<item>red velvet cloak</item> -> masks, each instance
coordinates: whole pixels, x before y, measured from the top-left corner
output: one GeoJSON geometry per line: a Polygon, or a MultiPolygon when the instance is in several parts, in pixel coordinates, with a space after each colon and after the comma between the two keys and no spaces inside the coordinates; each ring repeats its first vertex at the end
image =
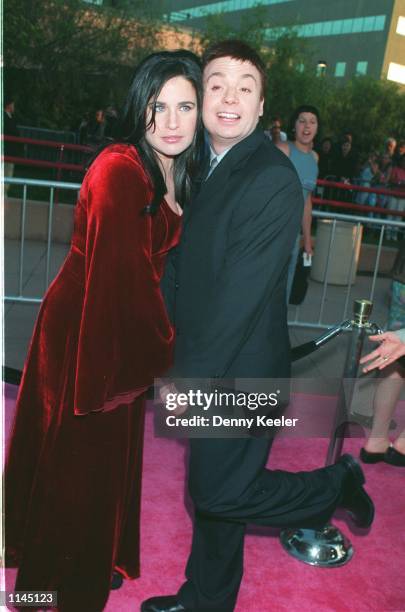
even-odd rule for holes
{"type": "Polygon", "coordinates": [[[17,411],[5,474],[6,543],[8,558],[19,566],[16,588],[20,590],[58,590],[60,610],[102,610],[108,596],[111,574],[114,567],[130,577],[139,575],[139,511],[144,401],[140,393],[171,365],[174,334],[166,312],[159,286],[166,254],[179,240],[180,219],[164,201],[154,216],[142,214],[153,193],[135,148],[129,145],[112,145],[101,153],[85,176],[77,204],[71,249],[58,275],[48,290],[41,307],[29,350],[16,407],[17,411]]]}

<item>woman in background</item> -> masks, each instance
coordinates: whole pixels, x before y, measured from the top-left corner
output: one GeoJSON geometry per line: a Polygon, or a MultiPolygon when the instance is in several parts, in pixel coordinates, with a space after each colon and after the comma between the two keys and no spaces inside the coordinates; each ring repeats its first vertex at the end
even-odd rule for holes
{"type": "Polygon", "coordinates": [[[374,396],[374,411],[372,428],[365,445],[360,454],[361,460],[366,463],[375,463],[381,461],[395,465],[405,467],[405,429],[398,435],[392,446],[389,437],[389,427],[402,389],[404,374],[404,368],[396,360],[405,354],[405,238],[400,245],[393,267],[392,272],[391,301],[387,326],[390,331],[382,335],[370,336],[370,340],[381,343],[378,348],[361,359],[360,363],[367,364],[364,369],[365,372],[375,369],[384,370],[374,396]]]}
{"type": "Polygon", "coordinates": [[[201,73],[197,57],[186,51],[156,53],[145,59],[136,70],[125,107],[121,140],[104,148],[90,165],[83,182],[75,211],[75,223],[70,252],[44,298],[33,335],[17,401],[15,420],[5,475],[6,540],[8,563],[19,567],[15,590],[57,591],[59,610],[100,612],[108,599],[114,569],[128,579],[139,576],[139,525],[145,390],[171,366],[174,332],[166,312],[159,286],[167,253],[179,240],[182,206],[188,199],[200,131],[201,73]]]}
{"type": "MultiPolygon", "coordinates": [[[[285,143],[280,142],[277,146],[288,156],[295,167],[302,185],[304,201],[304,211],[302,221],[303,249],[307,255],[312,256],[313,252],[311,235],[312,213],[312,193],[315,189],[318,175],[318,155],[313,149],[314,140],[317,134],[319,125],[319,113],[315,106],[303,105],[296,109],[290,120],[290,131],[293,135],[294,139],[285,143]]],[[[298,235],[290,259],[287,284],[287,304],[289,300],[300,248],[300,235],[298,235]]]]}
{"type": "Polygon", "coordinates": [[[392,444],[389,437],[389,426],[402,390],[405,370],[396,360],[405,355],[405,327],[395,332],[387,332],[381,335],[368,337],[373,341],[380,343],[379,347],[361,359],[360,363],[365,364],[364,373],[376,368],[384,371],[375,393],[374,400],[374,408],[373,425],[365,445],[360,452],[360,459],[365,463],[371,463],[384,462],[399,467],[405,467],[405,428],[399,433],[392,444]]]}

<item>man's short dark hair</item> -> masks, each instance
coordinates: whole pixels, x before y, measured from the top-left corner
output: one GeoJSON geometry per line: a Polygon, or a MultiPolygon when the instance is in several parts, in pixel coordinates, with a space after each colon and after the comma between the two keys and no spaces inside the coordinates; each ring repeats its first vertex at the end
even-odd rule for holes
{"type": "Polygon", "coordinates": [[[264,98],[267,78],[266,69],[263,61],[257,52],[251,47],[244,42],[236,39],[230,39],[211,44],[205,51],[202,58],[203,69],[212,61],[225,57],[230,57],[237,60],[250,62],[259,72],[261,79],[261,94],[264,98]]]}

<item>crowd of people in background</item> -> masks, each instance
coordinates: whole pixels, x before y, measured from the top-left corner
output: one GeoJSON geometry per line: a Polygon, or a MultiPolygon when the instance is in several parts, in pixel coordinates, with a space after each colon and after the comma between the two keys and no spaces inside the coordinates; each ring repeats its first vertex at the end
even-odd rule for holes
{"type": "MultiPolygon", "coordinates": [[[[390,210],[405,211],[405,198],[382,193],[377,193],[373,190],[386,189],[405,192],[405,139],[396,139],[391,136],[381,143],[380,148],[367,151],[362,150],[357,146],[352,132],[348,130],[342,132],[341,137],[336,139],[326,135],[322,140],[314,140],[311,146],[318,157],[318,178],[353,185],[358,185],[374,191],[368,191],[334,190],[326,186],[322,192],[323,198],[341,201],[350,201],[357,204],[383,208],[390,210]]],[[[92,112],[85,113],[73,127],[77,135],[77,143],[96,149],[107,141],[117,137],[118,111],[112,104],[104,108],[100,106],[92,112]]],[[[280,116],[274,114],[269,122],[265,133],[274,144],[283,150],[283,143],[293,142],[295,138],[290,126],[284,127],[280,116]]],[[[18,135],[17,123],[14,117],[14,100],[6,98],[4,108],[4,134],[14,136],[18,135]]],[[[388,228],[386,232],[386,239],[397,241],[399,236],[398,228],[388,228]]],[[[5,153],[11,155],[18,143],[6,142],[5,153]]],[[[5,163],[5,176],[13,176],[14,164],[5,163]]],[[[399,219],[394,215],[388,215],[389,220],[399,219]]],[[[368,213],[370,217],[379,216],[375,213],[368,213]]]]}
{"type": "Polygon", "coordinates": [[[77,132],[77,140],[79,144],[94,146],[98,146],[102,144],[107,140],[115,137],[118,119],[118,112],[114,106],[111,105],[106,108],[97,108],[93,114],[87,113],[83,116],[79,123],[75,128],[77,132]]]}
{"type": "MultiPolygon", "coordinates": [[[[365,187],[373,191],[356,191],[348,189],[338,189],[326,186],[322,190],[322,197],[326,199],[345,202],[349,201],[357,204],[383,208],[394,211],[405,211],[405,140],[388,137],[381,145],[380,150],[361,151],[355,144],[352,132],[345,130],[339,139],[335,140],[330,136],[326,136],[320,142],[315,139],[311,142],[311,148],[317,156],[318,164],[318,178],[334,182],[365,187]],[[395,190],[397,194],[391,195],[374,191],[383,189],[395,190]],[[404,198],[397,195],[404,190],[404,198]]],[[[270,140],[285,152],[286,143],[295,141],[294,127],[292,123],[283,130],[283,123],[280,116],[274,115],[271,119],[265,132],[270,140]]],[[[400,238],[398,228],[387,226],[385,235],[388,240],[396,241],[400,238]]],[[[397,220],[399,216],[387,215],[387,220],[397,220]]],[[[371,217],[379,216],[375,213],[366,213],[371,217]]]]}

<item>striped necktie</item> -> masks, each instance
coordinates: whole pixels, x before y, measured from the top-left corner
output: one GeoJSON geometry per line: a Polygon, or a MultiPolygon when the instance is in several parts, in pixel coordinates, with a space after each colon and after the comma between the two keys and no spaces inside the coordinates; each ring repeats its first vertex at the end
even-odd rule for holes
{"type": "Polygon", "coordinates": [[[218,160],[217,156],[216,156],[211,159],[210,164],[209,170],[207,175],[206,180],[208,179],[218,164],[218,160]]]}

